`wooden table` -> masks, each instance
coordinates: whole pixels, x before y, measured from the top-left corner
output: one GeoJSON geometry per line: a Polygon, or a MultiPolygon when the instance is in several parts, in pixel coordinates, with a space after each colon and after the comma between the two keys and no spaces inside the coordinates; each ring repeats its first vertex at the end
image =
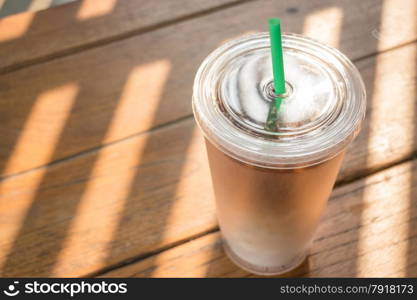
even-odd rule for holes
{"type": "Polygon", "coordinates": [[[220,245],[211,185],[202,141],[191,114],[191,89],[195,71],[205,56],[224,41],[248,32],[266,31],[266,18],[281,16],[285,31],[302,33],[337,47],[356,63],[366,83],[368,95],[368,114],[361,134],[350,147],[337,183],[314,241],[309,258],[290,276],[417,276],[417,92],[416,88],[417,28],[417,2],[413,0],[369,0],[365,1],[299,0],[277,1],[196,0],[166,1],[101,0],[97,1],[79,1],[35,13],[24,13],[0,19],[0,272],[1,276],[138,276],[142,277],[179,276],[252,276],[233,265],[225,256],[220,245]]]}

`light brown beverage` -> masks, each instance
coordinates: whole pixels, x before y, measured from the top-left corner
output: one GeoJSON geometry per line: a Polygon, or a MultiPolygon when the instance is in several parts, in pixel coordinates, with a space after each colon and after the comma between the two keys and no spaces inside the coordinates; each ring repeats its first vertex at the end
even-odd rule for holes
{"type": "Polygon", "coordinates": [[[305,168],[284,170],[271,169],[248,165],[232,158],[220,151],[206,140],[206,146],[214,189],[216,199],[217,215],[225,242],[225,248],[231,258],[242,267],[253,272],[262,273],[280,273],[301,263],[305,257],[308,245],[312,238],[335,181],[345,152],[340,153],[335,157],[320,164],[305,168]]]}

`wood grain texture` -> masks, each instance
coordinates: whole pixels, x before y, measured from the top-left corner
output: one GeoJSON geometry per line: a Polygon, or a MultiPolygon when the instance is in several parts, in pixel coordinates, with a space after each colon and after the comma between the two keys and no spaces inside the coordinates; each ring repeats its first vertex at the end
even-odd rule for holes
{"type": "MultiPolygon", "coordinates": [[[[351,5],[351,1],[294,1],[278,2],[269,0],[249,2],[93,49],[7,74],[0,78],[0,118],[2,122],[0,129],[0,167],[2,176],[18,173],[107,143],[116,141],[191,114],[190,102],[193,77],[198,66],[206,55],[225,40],[250,32],[266,30],[265,19],[274,16],[281,16],[285,31],[304,33],[338,47],[353,60],[416,39],[416,26],[409,26],[415,19],[415,2],[406,0],[401,1],[409,8],[405,11],[397,1],[358,1],[356,5],[351,5]]],[[[33,46],[17,47],[29,52],[38,47],[44,49],[55,43],[38,41],[33,46]]],[[[88,36],[100,36],[100,32],[109,30],[110,25],[98,25],[91,26],[93,33],[88,36]]],[[[143,17],[145,24],[160,21],[167,13],[157,11],[157,17],[143,17]]],[[[67,14],[66,9],[70,10],[72,6],[53,8],[57,12],[47,19],[67,14]]],[[[127,3],[123,11],[127,14],[144,10],[144,14],[153,7],[139,10],[131,9],[127,3]]],[[[68,39],[74,35],[61,33],[58,29],[60,41],[68,39]]],[[[6,57],[20,51],[8,48],[6,57]]],[[[126,18],[129,22],[139,22],[137,17],[126,18]]],[[[86,33],[78,27],[75,32],[86,33]]],[[[181,12],[186,5],[174,4],[181,6],[181,12]]],[[[370,78],[369,87],[375,79],[370,78]]],[[[368,76],[373,77],[373,69],[368,76]]]]}
{"type": "Polygon", "coordinates": [[[141,253],[146,253],[196,234],[216,225],[212,203],[211,187],[207,167],[204,163],[205,154],[199,134],[194,139],[193,120],[186,120],[174,126],[144,134],[79,157],[74,161],[61,163],[2,181],[0,189],[0,241],[0,272],[2,276],[11,276],[19,274],[29,276],[82,276],[141,253]],[[199,213],[196,219],[195,208],[199,213]]]}
{"type": "MultiPolygon", "coordinates": [[[[192,119],[188,118],[177,123],[144,133],[64,161],[19,175],[7,178],[0,182],[0,268],[2,276],[83,276],[130,259],[147,254],[215,228],[215,210],[211,192],[211,187],[202,138],[192,119]]],[[[374,86],[373,97],[369,98],[369,113],[362,132],[349,149],[338,182],[411,157],[417,146],[415,106],[417,108],[414,90],[416,83],[415,69],[409,60],[416,52],[416,43],[359,62],[358,66],[369,89],[374,86]],[[401,101],[401,105],[385,96],[393,91],[401,101]],[[401,74],[401,86],[395,87],[398,78],[396,74],[401,74]],[[399,73],[386,72],[395,68],[399,73]]],[[[353,192],[344,197],[351,198],[358,202],[356,210],[361,213],[360,197],[353,192]]],[[[338,221],[329,227],[349,230],[350,218],[345,226],[340,225],[338,221]]],[[[329,238],[320,244],[329,243],[328,247],[342,242],[338,240],[334,242],[329,238]]],[[[340,212],[344,218],[344,201],[340,201],[340,212]]],[[[391,202],[401,198],[390,196],[391,202]]]]}
{"type": "Polygon", "coordinates": [[[345,180],[362,175],[391,164],[397,163],[409,157],[416,152],[417,140],[417,129],[416,125],[417,117],[417,44],[416,43],[360,61],[356,64],[365,82],[368,103],[366,119],[362,127],[362,131],[357,138],[351,145],[340,174],[339,179],[345,180]],[[387,95],[394,95],[393,98],[387,95]]]}
{"type": "Polygon", "coordinates": [[[194,1],[190,0],[173,1],[123,0],[80,0],[75,2],[41,11],[17,14],[0,20],[0,56],[3,58],[0,63],[0,70],[6,70],[33,61],[72,51],[74,49],[116,38],[121,35],[148,30],[155,26],[182,18],[219,6],[230,3],[239,2],[235,0],[194,1]]]}
{"type": "MultiPolygon", "coordinates": [[[[334,190],[307,260],[300,267],[282,276],[333,277],[401,277],[417,275],[417,209],[417,161],[411,161],[397,166],[334,190]]],[[[240,277],[254,276],[236,267],[226,256],[221,246],[220,234],[216,232],[196,239],[133,264],[105,273],[103,277],[240,277]]]]}

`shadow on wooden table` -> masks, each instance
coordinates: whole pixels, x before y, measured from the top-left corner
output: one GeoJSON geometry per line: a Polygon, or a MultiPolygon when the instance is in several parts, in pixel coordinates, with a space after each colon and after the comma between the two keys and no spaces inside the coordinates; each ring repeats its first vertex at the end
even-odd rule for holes
{"type": "MultiPolygon", "coordinates": [[[[78,276],[72,273],[71,264],[76,264],[63,249],[78,244],[69,238],[74,234],[88,234],[88,226],[79,232],[70,232],[77,223],[81,207],[91,205],[101,193],[101,187],[94,187],[94,177],[102,151],[93,151],[81,158],[81,164],[69,171],[59,163],[46,168],[33,195],[32,200],[15,235],[14,240],[4,264],[1,269],[1,275],[5,277],[22,276],[78,276]],[[56,189],[63,187],[62,191],[55,193],[56,189]]],[[[1,170],[7,167],[8,158],[15,152],[15,146],[19,140],[39,96],[44,93],[69,84],[76,86],[76,90],[68,116],[57,135],[56,143],[52,147],[49,161],[60,160],[71,151],[71,145],[83,145],[85,150],[100,146],[113,128],[117,112],[121,105],[122,94],[129,88],[129,79],[138,67],[160,61],[168,62],[172,69],[189,67],[178,61],[177,57],[170,57],[161,46],[161,51],[150,52],[145,60],[139,55],[133,55],[127,48],[125,58],[118,65],[117,76],[114,76],[114,70],[106,66],[106,57],[90,55],[90,61],[80,61],[78,72],[67,72],[64,65],[55,64],[51,67],[42,86],[28,87],[27,91],[33,98],[19,109],[19,114],[25,114],[21,124],[15,124],[13,140],[3,154],[1,170]],[[93,96],[97,102],[95,108],[90,107],[90,111],[86,111],[85,101],[93,96]],[[101,94],[101,86],[105,84],[112,85],[113,91],[112,95],[101,94]],[[91,63],[100,64],[91,70],[91,63]],[[84,114],[90,114],[90,118],[80,117],[84,114]]],[[[176,186],[179,180],[193,129],[187,125],[178,138],[182,141],[176,145],[178,155],[172,160],[167,162],[163,157],[155,157],[156,149],[166,147],[166,141],[158,139],[159,135],[153,134],[147,136],[143,146],[138,149],[136,165],[126,165],[126,173],[131,173],[130,182],[121,183],[126,185],[124,199],[119,199],[118,203],[123,205],[119,214],[112,224],[113,230],[97,227],[97,236],[100,249],[105,251],[105,257],[97,259],[92,255],[86,259],[102,261],[104,266],[120,263],[120,258],[129,259],[128,255],[135,256],[141,243],[149,243],[151,247],[159,244],[162,240],[171,206],[175,199],[176,186]],[[129,234],[147,224],[153,224],[151,241],[137,241],[129,234]],[[163,197],[164,201],[140,198],[144,189],[157,189],[160,184],[167,184],[158,197],[163,197]],[[162,202],[157,216],[147,216],[146,205],[142,203],[162,202]],[[167,169],[163,170],[151,167],[159,163],[167,169]],[[157,180],[152,180],[152,175],[159,176],[157,180]],[[143,218],[134,218],[135,212],[143,218]]],[[[161,101],[155,108],[151,128],[165,120],[170,113],[170,108],[161,101]]],[[[78,22],[75,16],[83,1],[78,1],[65,17],[67,23],[78,22]]],[[[108,52],[100,54],[111,57],[112,53],[126,51],[114,45],[108,52]]],[[[169,99],[169,94],[162,85],[159,99],[169,99]]],[[[32,30],[36,31],[37,21],[36,15],[26,34],[32,30]]],[[[167,68],[165,73],[166,79],[165,85],[169,85],[172,78],[167,68]]],[[[99,18],[105,18],[109,15],[81,21],[93,23],[99,18]]],[[[94,222],[106,224],[106,220],[99,220],[95,217],[94,222]]],[[[122,1],[118,1],[113,10],[117,10],[122,1]]],[[[136,45],[139,49],[148,47],[148,45],[136,45]]],[[[101,208],[95,205],[99,217],[101,208]]],[[[176,45],[164,45],[169,48],[176,45]]],[[[137,99],[144,102],[149,99],[137,99]]],[[[45,147],[50,145],[39,145],[45,147]]]]}
{"type": "Polygon", "coordinates": [[[21,1],[6,0],[4,4],[3,2],[0,11],[0,17],[2,17],[22,12],[29,8],[30,4],[31,4],[32,0],[19,0],[21,1]]]}
{"type": "Polygon", "coordinates": [[[2,0],[0,3],[0,18],[14,14],[23,12],[29,10],[33,11],[34,10],[38,10],[65,3],[71,1],[75,0],[50,0],[46,1],[40,0],[2,0]]]}

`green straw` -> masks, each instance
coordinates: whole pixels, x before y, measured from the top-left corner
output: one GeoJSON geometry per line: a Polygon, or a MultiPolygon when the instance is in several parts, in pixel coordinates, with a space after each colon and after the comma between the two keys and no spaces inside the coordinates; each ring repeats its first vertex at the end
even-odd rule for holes
{"type": "MultiPolygon", "coordinates": [[[[281,27],[281,23],[279,18],[273,18],[268,20],[269,25],[270,37],[271,51],[274,82],[274,86],[275,94],[280,95],[285,93],[285,79],[284,75],[283,54],[282,50],[281,27]]],[[[281,105],[282,99],[281,97],[275,97],[275,105],[278,112],[281,105]]]]}

